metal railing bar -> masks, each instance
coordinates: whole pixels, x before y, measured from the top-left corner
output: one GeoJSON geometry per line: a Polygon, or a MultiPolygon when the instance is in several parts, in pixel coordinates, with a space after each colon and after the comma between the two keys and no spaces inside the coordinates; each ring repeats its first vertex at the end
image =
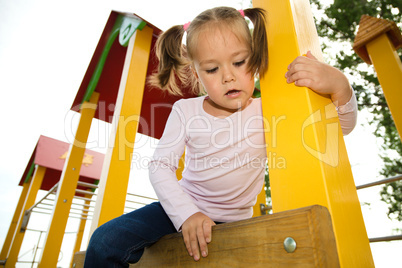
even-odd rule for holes
{"type": "Polygon", "coordinates": [[[72,209],[84,212],[95,212],[93,210],[80,208],[75,208],[71,207],[71,209],[72,209]]]}
{"type": "MultiPolygon", "coordinates": [[[[93,210],[78,208],[73,208],[73,207],[69,210],[75,209],[73,210],[77,210],[81,213],[75,212],[69,212],[72,213],[77,214],[81,214],[82,212],[93,213],[93,210]]],[[[37,206],[33,209],[36,209],[31,211],[36,212],[40,212],[36,210],[39,209],[48,210],[52,211],[54,209],[50,208],[37,206]]],[[[41,203],[40,205],[42,205],[41,203]]]]}
{"type": "Polygon", "coordinates": [[[357,190],[366,188],[379,185],[396,181],[401,180],[402,180],[402,175],[398,175],[393,177],[392,177],[377,181],[361,185],[357,186],[356,187],[357,190]]]}
{"type": "Polygon", "coordinates": [[[68,217],[77,219],[88,220],[92,220],[92,217],[80,217],[74,216],[70,216],[68,217]]]}
{"type": "Polygon", "coordinates": [[[402,235],[391,235],[393,236],[388,236],[372,238],[369,238],[369,242],[371,243],[378,242],[384,242],[389,241],[402,240],[402,235]]]}
{"type": "Polygon", "coordinates": [[[136,201],[128,200],[126,200],[126,203],[133,203],[143,205],[147,205],[150,203],[144,203],[136,201]]]}
{"type": "Polygon", "coordinates": [[[85,186],[86,187],[95,189],[98,188],[98,185],[84,182],[79,181],[78,180],[77,185],[81,186],[85,186]]]}
{"type": "Polygon", "coordinates": [[[65,232],[65,234],[76,234],[79,232],[75,231],[68,231],[70,232],[65,232]]]}
{"type": "Polygon", "coordinates": [[[29,207],[28,211],[33,211],[31,210],[45,199],[56,189],[57,189],[58,185],[58,183],[56,183],[48,192],[44,197],[37,202],[30,208],[29,207]]]}
{"type": "Polygon", "coordinates": [[[149,197],[135,194],[127,193],[127,195],[138,197],[152,200],[157,201],[159,200],[151,197],[149,197]]]}
{"type": "MultiPolygon", "coordinates": [[[[56,199],[51,199],[47,198],[41,201],[43,202],[40,203],[50,202],[53,204],[55,200],[56,199]]],[[[45,203],[47,204],[49,203],[45,203]]]]}
{"type": "Polygon", "coordinates": [[[74,198],[87,201],[94,202],[96,201],[88,198],[76,196],[74,198]]]}
{"type": "Polygon", "coordinates": [[[49,215],[53,214],[51,213],[39,211],[33,210],[35,211],[31,211],[33,212],[41,214],[49,215]]]}
{"type": "Polygon", "coordinates": [[[126,205],[124,209],[126,210],[130,210],[130,211],[138,209],[139,208],[128,207],[126,205]]]}
{"type": "Polygon", "coordinates": [[[91,214],[79,213],[74,212],[70,212],[69,215],[73,215],[86,216],[93,216],[91,214]]]}
{"type": "MultiPolygon", "coordinates": [[[[92,208],[90,207],[94,208],[94,205],[93,205],[82,203],[73,202],[75,201],[73,200],[72,205],[83,207],[87,207],[92,208]]],[[[76,201],[78,200],[74,200],[76,201]]]]}
{"type": "Polygon", "coordinates": [[[83,190],[79,189],[76,189],[75,192],[78,193],[89,195],[96,195],[94,192],[90,191],[83,190]]]}
{"type": "Polygon", "coordinates": [[[44,205],[48,206],[52,206],[55,204],[51,204],[42,202],[37,204],[40,205],[44,205]]]}
{"type": "Polygon", "coordinates": [[[46,232],[48,231],[34,229],[28,228],[24,229],[27,231],[41,232],[46,232]]]}
{"type": "Polygon", "coordinates": [[[37,206],[33,209],[39,209],[52,211],[53,209],[54,208],[45,207],[37,206]]]}

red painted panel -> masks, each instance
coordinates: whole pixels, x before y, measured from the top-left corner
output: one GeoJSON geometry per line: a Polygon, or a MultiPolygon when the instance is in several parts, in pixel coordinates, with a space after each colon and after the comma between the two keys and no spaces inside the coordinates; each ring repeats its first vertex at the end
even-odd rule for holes
{"type": "MultiPolygon", "coordinates": [[[[61,171],[63,169],[69,148],[70,148],[70,144],[54,139],[45,136],[41,136],[38,141],[35,158],[35,164],[49,168],[61,171]]],[[[81,165],[80,176],[83,176],[99,180],[103,163],[104,155],[101,153],[86,149],[85,152],[82,167],[81,165]]]]}
{"type": "MultiPolygon", "coordinates": [[[[47,168],[40,190],[49,190],[53,185],[59,181],[65,163],[65,159],[70,146],[70,144],[44,136],[40,136],[39,140],[19,184],[20,186],[24,182],[28,173],[29,169],[33,163],[47,168]]],[[[104,154],[86,149],[82,166],[81,167],[79,181],[93,183],[100,178],[104,158],[104,154]]]]}
{"type": "MultiPolygon", "coordinates": [[[[98,109],[95,114],[95,118],[111,123],[114,110],[114,105],[116,101],[119,86],[127,48],[121,46],[119,43],[117,37],[111,48],[103,69],[102,75],[101,75],[95,90],[100,93],[98,109]]],[[[106,24],[103,32],[98,43],[81,84],[71,108],[71,110],[78,111],[94,71],[103,51],[119,13],[112,11],[106,24]]]]}
{"type": "MultiPolygon", "coordinates": [[[[99,105],[95,115],[95,118],[111,123],[113,118],[114,109],[120,82],[126,52],[126,48],[121,47],[117,37],[110,51],[98,84],[96,90],[100,95],[99,105]]],[[[161,137],[169,114],[170,114],[172,104],[182,97],[172,96],[167,94],[158,89],[152,88],[146,85],[144,89],[144,94],[142,102],[141,119],[138,132],[158,139],[161,137]]],[[[93,72],[102,52],[117,17],[120,13],[112,11],[90,63],[72,106],[71,110],[79,111],[79,107],[93,72]]],[[[146,22],[149,27],[153,28],[153,38],[147,73],[147,77],[157,70],[158,61],[155,55],[154,50],[155,43],[158,36],[162,31],[150,23],[146,22]]],[[[184,93],[185,98],[195,96],[188,93],[184,93]]],[[[185,88],[184,92],[189,92],[185,88]]],[[[132,100],[133,102],[140,100],[132,100]]]]}

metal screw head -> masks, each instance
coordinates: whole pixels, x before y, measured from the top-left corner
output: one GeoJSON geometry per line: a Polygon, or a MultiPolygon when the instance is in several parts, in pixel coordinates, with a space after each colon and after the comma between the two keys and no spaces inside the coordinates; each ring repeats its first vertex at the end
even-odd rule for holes
{"type": "Polygon", "coordinates": [[[295,251],[296,247],[296,242],[293,238],[289,237],[285,238],[284,242],[284,246],[285,250],[289,253],[293,253],[295,251]]]}
{"type": "Polygon", "coordinates": [[[67,199],[64,199],[63,202],[66,203],[67,201],[67,199]]]}

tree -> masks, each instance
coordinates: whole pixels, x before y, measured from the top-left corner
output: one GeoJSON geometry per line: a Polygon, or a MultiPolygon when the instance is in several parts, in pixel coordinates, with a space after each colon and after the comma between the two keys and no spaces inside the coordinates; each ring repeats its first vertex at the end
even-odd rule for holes
{"type": "MultiPolygon", "coordinates": [[[[387,177],[394,176],[402,173],[402,144],[380,86],[375,74],[373,67],[369,67],[352,51],[352,46],[357,30],[360,18],[364,14],[384,19],[395,21],[400,28],[402,24],[402,0],[334,0],[332,4],[324,6],[320,0],[310,0],[315,14],[316,23],[318,34],[324,41],[323,49],[324,55],[329,55],[330,47],[329,43],[343,44],[344,50],[339,50],[332,60],[331,64],[343,71],[351,77],[358,78],[351,81],[357,97],[359,106],[359,110],[366,109],[373,115],[373,120],[368,123],[375,125],[374,135],[383,140],[382,150],[380,156],[383,161],[384,165],[380,175],[387,177]]],[[[402,222],[402,180],[385,185],[380,193],[382,201],[386,202],[389,206],[388,217],[397,219],[402,222]]],[[[399,55],[402,59],[402,54],[400,50],[399,55]]]]}

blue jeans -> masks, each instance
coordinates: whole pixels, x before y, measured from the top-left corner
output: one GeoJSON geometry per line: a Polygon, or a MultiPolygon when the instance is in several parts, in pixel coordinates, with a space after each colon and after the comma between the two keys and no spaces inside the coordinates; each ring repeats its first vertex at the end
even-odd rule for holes
{"type": "Polygon", "coordinates": [[[130,263],[138,262],[144,252],[144,248],[152,245],[165,235],[175,233],[176,229],[163,209],[159,202],[155,202],[144,207],[127,214],[123,215],[108,222],[96,229],[91,238],[87,249],[84,268],[98,268],[105,267],[109,268],[124,267],[128,267],[130,263]]]}

